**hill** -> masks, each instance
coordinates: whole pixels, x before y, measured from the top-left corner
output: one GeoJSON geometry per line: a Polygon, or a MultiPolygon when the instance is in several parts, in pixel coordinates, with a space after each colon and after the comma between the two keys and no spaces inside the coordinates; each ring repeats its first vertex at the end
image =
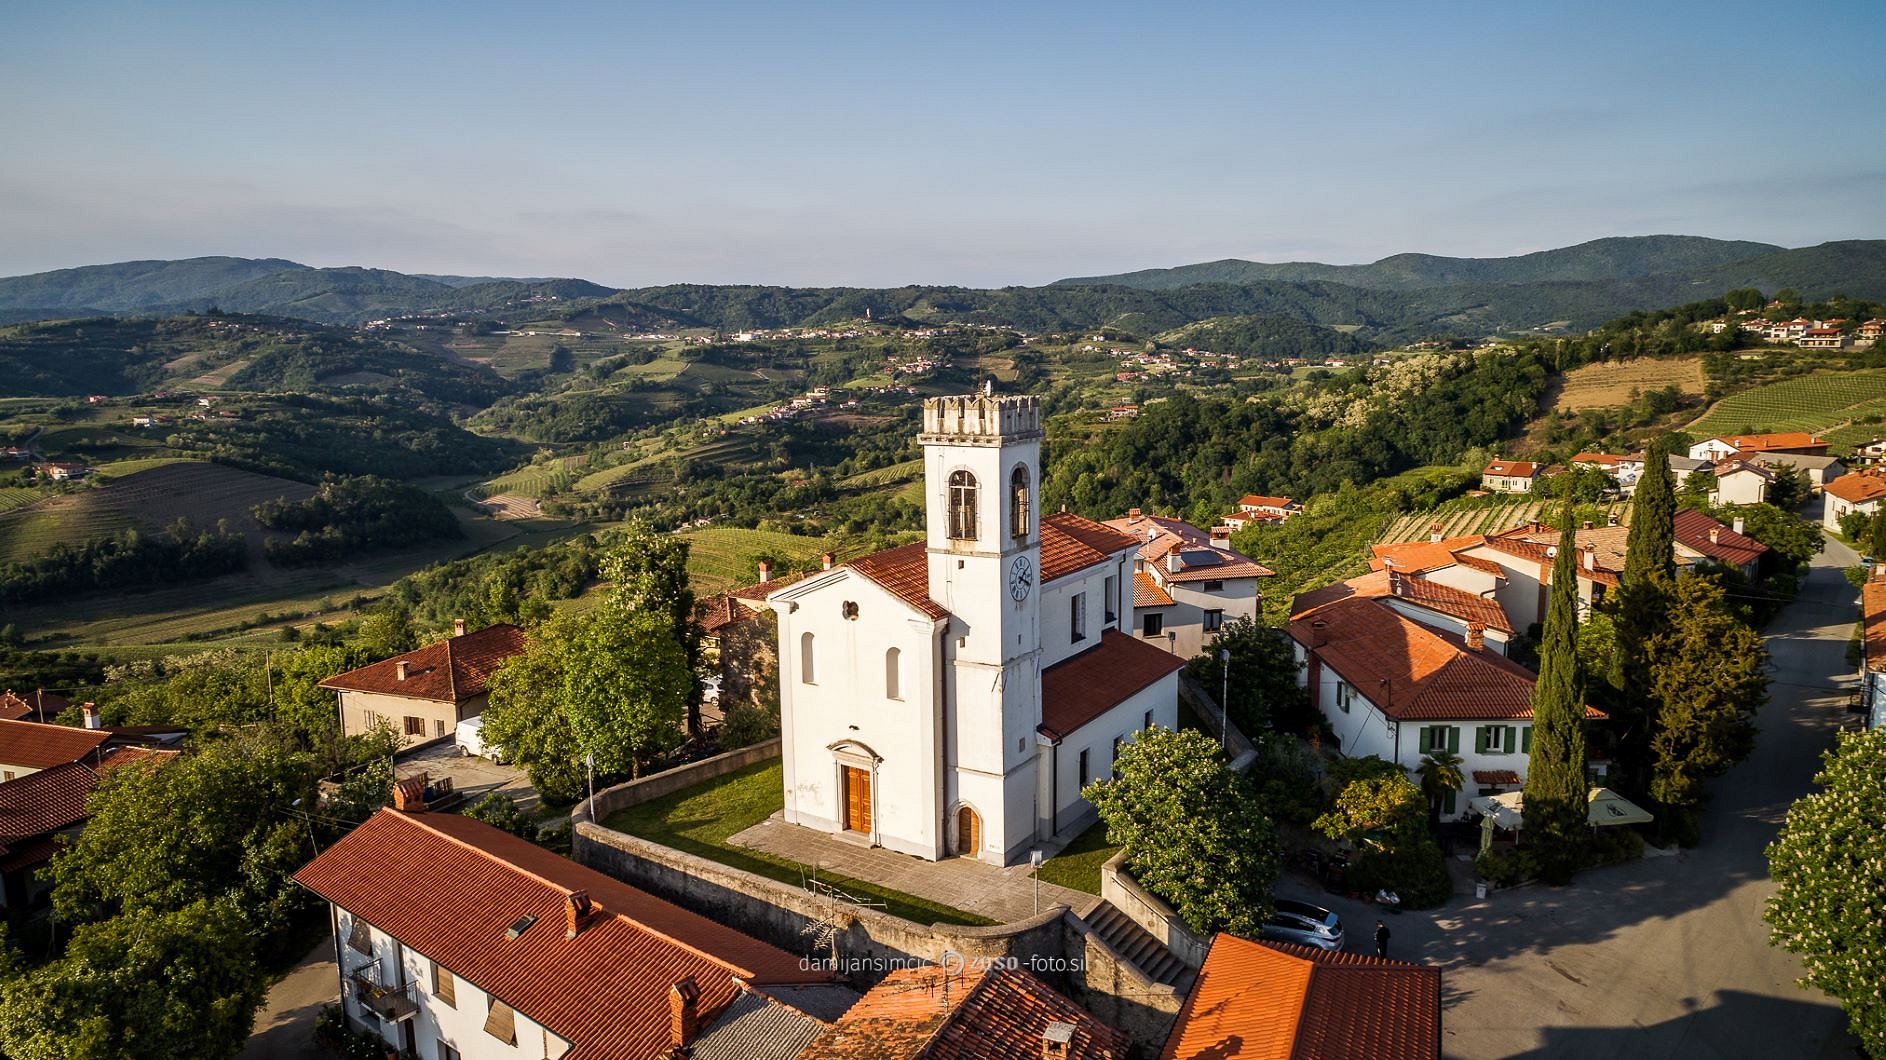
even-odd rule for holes
{"type": "Polygon", "coordinates": [[[1263,358],[1284,357],[1314,357],[1363,353],[1372,349],[1373,345],[1332,329],[1277,315],[1248,315],[1211,318],[1157,335],[1154,339],[1162,345],[1193,347],[1211,352],[1263,358]]]}
{"type": "Polygon", "coordinates": [[[1365,265],[1336,266],[1310,262],[1272,264],[1233,259],[1177,267],[1057,281],[1060,286],[1105,284],[1164,290],[1200,284],[1242,285],[1284,282],[1332,282],[1361,287],[1400,290],[1466,284],[1519,284],[1608,280],[1705,269],[1781,252],[1783,248],[1767,244],[1686,236],[1660,235],[1598,239],[1574,246],[1503,258],[1458,258],[1415,253],[1396,254],[1365,265]]]}

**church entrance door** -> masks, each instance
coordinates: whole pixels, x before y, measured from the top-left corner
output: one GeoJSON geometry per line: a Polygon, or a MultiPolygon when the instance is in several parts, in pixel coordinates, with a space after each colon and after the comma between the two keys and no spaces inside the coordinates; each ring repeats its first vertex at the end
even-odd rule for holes
{"type": "Polygon", "coordinates": [[[957,843],[956,854],[963,856],[975,856],[981,848],[980,819],[976,811],[967,806],[961,806],[957,814],[957,843]]]}
{"type": "Polygon", "coordinates": [[[866,770],[845,765],[842,769],[844,781],[845,807],[845,825],[848,830],[869,833],[872,828],[872,815],[870,775],[866,770]]]}

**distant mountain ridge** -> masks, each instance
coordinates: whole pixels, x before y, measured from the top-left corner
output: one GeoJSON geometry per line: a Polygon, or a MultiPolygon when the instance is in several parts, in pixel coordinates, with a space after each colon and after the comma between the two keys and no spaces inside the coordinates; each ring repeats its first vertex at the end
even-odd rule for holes
{"type": "Polygon", "coordinates": [[[1459,258],[1416,253],[1397,254],[1366,265],[1330,265],[1312,262],[1268,263],[1231,259],[1168,268],[1058,280],[1055,285],[1119,285],[1158,291],[1207,283],[1251,284],[1283,282],[1330,282],[1375,289],[1403,290],[1464,284],[1575,282],[1601,281],[1712,268],[1780,252],[1786,248],[1764,243],[1720,240],[1690,236],[1656,235],[1604,238],[1568,247],[1503,258],[1459,258]]]}

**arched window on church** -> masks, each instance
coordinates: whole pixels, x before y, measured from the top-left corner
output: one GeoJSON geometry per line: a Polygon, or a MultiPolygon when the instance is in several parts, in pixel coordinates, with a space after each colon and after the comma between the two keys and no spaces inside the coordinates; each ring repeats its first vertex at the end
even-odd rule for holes
{"type": "Polygon", "coordinates": [[[978,489],[975,477],[969,471],[960,469],[951,473],[948,485],[948,536],[954,540],[973,540],[977,538],[977,498],[978,489]]]}
{"type": "Polygon", "coordinates": [[[1017,539],[1024,539],[1028,536],[1031,510],[1029,474],[1024,466],[1018,464],[1012,472],[1010,485],[1011,499],[1011,535],[1017,539]]]}
{"type": "Polygon", "coordinates": [[[900,671],[901,651],[894,647],[887,650],[885,657],[885,671],[886,693],[887,698],[894,700],[899,700],[903,698],[901,692],[901,675],[900,671]]]}
{"type": "Polygon", "coordinates": [[[800,640],[800,668],[801,682],[807,684],[815,684],[815,641],[814,634],[809,631],[802,633],[800,640]]]}

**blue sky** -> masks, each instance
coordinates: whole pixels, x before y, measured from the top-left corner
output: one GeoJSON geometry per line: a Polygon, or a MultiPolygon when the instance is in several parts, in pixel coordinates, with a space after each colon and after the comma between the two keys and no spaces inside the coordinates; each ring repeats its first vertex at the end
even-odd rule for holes
{"type": "Polygon", "coordinates": [[[1521,253],[1609,235],[1673,232],[1797,245],[1886,235],[1886,62],[1871,43],[1886,38],[1886,5],[1875,3],[1404,3],[1163,5],[1088,3],[297,4],[105,3],[0,4],[0,275],[116,260],[226,254],[431,272],[582,276],[606,283],[1012,284],[1221,258],[1358,262],[1402,251],[1481,256],[1521,253]]]}

